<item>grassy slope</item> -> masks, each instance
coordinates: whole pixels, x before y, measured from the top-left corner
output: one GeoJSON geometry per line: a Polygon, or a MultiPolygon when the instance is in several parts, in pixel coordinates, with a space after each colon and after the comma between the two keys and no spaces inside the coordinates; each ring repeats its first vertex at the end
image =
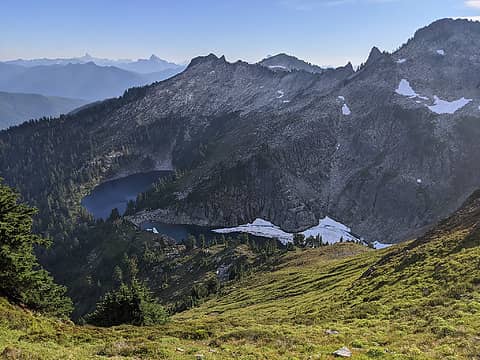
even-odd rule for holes
{"type": "Polygon", "coordinates": [[[258,273],[232,285],[222,297],[208,301],[197,308],[175,315],[167,326],[156,328],[133,328],[128,326],[111,329],[78,327],[36,317],[0,301],[0,352],[7,345],[12,352],[21,351],[26,358],[66,358],[90,358],[95,357],[192,359],[196,353],[204,354],[206,359],[329,359],[333,351],[344,345],[353,350],[355,359],[379,358],[386,359],[470,359],[480,353],[480,250],[478,223],[480,216],[480,195],[462,210],[421,239],[381,251],[371,251],[358,245],[344,244],[317,249],[287,253],[280,258],[273,271],[258,273]],[[339,335],[326,335],[326,329],[339,330],[339,335]]]}

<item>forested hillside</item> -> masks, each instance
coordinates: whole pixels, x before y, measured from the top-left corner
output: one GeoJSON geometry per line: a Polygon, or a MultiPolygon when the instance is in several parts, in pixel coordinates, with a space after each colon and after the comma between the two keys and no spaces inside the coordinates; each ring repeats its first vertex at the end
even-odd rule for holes
{"type": "Polygon", "coordinates": [[[0,92],[0,129],[4,129],[21,123],[28,120],[44,117],[57,117],[61,114],[66,114],[79,107],[86,104],[86,101],[82,100],[57,97],[48,97],[35,94],[8,93],[0,92]]]}

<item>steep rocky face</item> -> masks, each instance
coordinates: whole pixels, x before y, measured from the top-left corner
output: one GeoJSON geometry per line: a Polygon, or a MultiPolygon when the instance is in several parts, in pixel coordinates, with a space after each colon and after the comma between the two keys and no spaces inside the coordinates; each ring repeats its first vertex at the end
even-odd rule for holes
{"type": "MultiPolygon", "coordinates": [[[[119,100],[94,123],[87,121],[87,112],[75,114],[73,118],[45,131],[54,135],[85,123],[90,127],[89,133],[100,146],[94,148],[95,162],[113,156],[124,160],[116,163],[106,161],[98,179],[131,171],[141,162],[145,167],[158,168],[166,164],[182,173],[164,200],[141,212],[141,217],[170,222],[232,226],[249,222],[258,217],[266,219],[290,232],[299,231],[317,224],[319,218],[329,215],[344,223],[369,240],[397,241],[421,231],[457,207],[472,190],[480,186],[480,143],[480,90],[478,84],[480,54],[475,54],[480,45],[479,24],[445,19],[417,32],[414,38],[394,54],[382,53],[375,48],[364,66],[355,73],[351,65],[314,74],[306,71],[278,71],[259,64],[230,63],[213,55],[194,59],[184,72],[168,80],[142,89],[137,95],[119,100]]],[[[3,150],[0,157],[2,170],[15,167],[14,159],[29,158],[29,153],[14,153],[3,150]]],[[[23,190],[28,176],[12,176],[7,172],[0,174],[23,190]]],[[[0,135],[0,141],[11,141],[13,132],[0,135]]],[[[77,167],[89,167],[92,162],[87,159],[77,167]]],[[[57,141],[68,143],[69,139],[59,136],[57,141]]],[[[94,106],[88,109],[89,114],[96,111],[94,106]]]]}

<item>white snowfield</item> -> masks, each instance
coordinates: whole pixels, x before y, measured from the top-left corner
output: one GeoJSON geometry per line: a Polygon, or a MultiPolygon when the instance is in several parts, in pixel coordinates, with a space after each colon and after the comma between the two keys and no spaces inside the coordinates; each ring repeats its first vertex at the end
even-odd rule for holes
{"type": "Polygon", "coordinates": [[[415,98],[420,96],[413,90],[408,80],[404,79],[402,79],[399,84],[397,89],[395,91],[397,94],[411,98],[415,98]]]}
{"type": "Polygon", "coordinates": [[[214,232],[223,234],[239,232],[242,233],[247,233],[256,236],[271,238],[278,238],[278,240],[284,244],[288,243],[293,241],[293,234],[285,232],[279,227],[268,221],[258,218],[252,223],[241,225],[236,227],[217,229],[211,230],[214,232]]]}
{"type": "Polygon", "coordinates": [[[338,96],[337,98],[343,102],[344,102],[343,106],[342,107],[342,114],[346,116],[347,116],[351,115],[351,111],[349,107],[345,102],[346,101],[344,96],[338,96]]]}
{"type": "Polygon", "coordinates": [[[311,236],[315,237],[317,236],[321,236],[323,242],[327,242],[331,244],[339,242],[342,237],[344,241],[353,240],[357,241],[361,239],[359,239],[351,234],[351,229],[343,224],[334,220],[327,216],[320,220],[318,225],[309,229],[308,229],[301,233],[307,238],[311,236]]]}
{"type": "Polygon", "coordinates": [[[393,246],[393,244],[384,244],[377,241],[376,240],[373,244],[374,248],[379,250],[382,249],[383,249],[393,246]]]}
{"type": "Polygon", "coordinates": [[[280,70],[289,71],[289,70],[286,66],[280,65],[272,65],[267,67],[270,69],[273,70],[279,69],[280,70]]]}
{"type": "Polygon", "coordinates": [[[465,99],[463,96],[461,99],[450,102],[448,101],[442,100],[436,96],[434,96],[434,105],[430,106],[427,106],[431,111],[437,114],[453,114],[468,104],[473,100],[471,99],[465,99]]]}
{"type": "MultiPolygon", "coordinates": [[[[472,101],[472,99],[467,99],[464,97],[450,102],[445,100],[440,99],[438,96],[434,96],[434,104],[430,105],[424,104],[431,111],[437,114],[453,114],[457,111],[461,109],[472,101]]],[[[427,97],[425,97],[418,94],[415,91],[411,86],[408,80],[402,79],[400,82],[398,88],[394,91],[398,94],[412,99],[431,100],[427,97]]],[[[417,100],[416,103],[422,103],[421,101],[417,100]]]]}
{"type": "Polygon", "coordinates": [[[347,116],[351,115],[351,111],[347,104],[344,104],[342,107],[342,114],[347,116]]]}
{"type": "MultiPolygon", "coordinates": [[[[215,229],[211,231],[224,234],[240,232],[262,237],[272,238],[276,238],[284,244],[293,242],[293,234],[284,231],[279,227],[268,221],[263,219],[258,218],[252,223],[246,224],[231,228],[215,229]]],[[[343,238],[344,241],[353,240],[358,241],[358,238],[351,234],[351,229],[341,223],[334,220],[329,217],[325,217],[319,221],[319,224],[302,232],[306,239],[311,236],[315,237],[319,235],[322,237],[322,241],[331,244],[339,242],[343,238]]]]}

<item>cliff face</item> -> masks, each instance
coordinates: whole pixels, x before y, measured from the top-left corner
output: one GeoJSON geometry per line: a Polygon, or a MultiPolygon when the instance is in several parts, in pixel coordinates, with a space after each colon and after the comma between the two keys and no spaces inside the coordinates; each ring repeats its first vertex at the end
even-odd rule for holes
{"type": "MultiPolygon", "coordinates": [[[[465,21],[443,20],[417,32],[416,36],[394,54],[385,54],[375,48],[366,64],[355,73],[350,65],[315,74],[303,71],[275,71],[258,64],[230,63],[213,55],[194,59],[184,72],[168,80],[142,89],[135,95],[113,103],[94,123],[88,120],[95,106],[48,130],[48,134],[64,134],[77,125],[99,144],[88,154],[98,160],[113,156],[124,160],[113,165],[106,161],[99,177],[115,176],[138,163],[155,168],[170,166],[185,174],[177,181],[168,203],[142,212],[141,216],[165,221],[229,226],[248,222],[257,217],[265,218],[289,231],[298,231],[316,224],[325,215],[333,216],[369,240],[397,241],[420,231],[455,209],[480,182],[480,145],[477,140],[480,133],[480,77],[480,52],[479,24],[465,21]]],[[[12,168],[14,157],[25,159],[31,155],[19,149],[13,158],[6,149],[0,154],[2,168],[12,168]]],[[[27,175],[13,177],[6,171],[2,176],[21,189],[27,188],[27,175]]],[[[24,134],[28,129],[15,129],[0,136],[0,140],[9,142],[15,132],[24,134]]],[[[79,168],[91,166],[87,156],[79,168]]],[[[60,136],[58,142],[68,143],[69,139],[60,136]]]]}

